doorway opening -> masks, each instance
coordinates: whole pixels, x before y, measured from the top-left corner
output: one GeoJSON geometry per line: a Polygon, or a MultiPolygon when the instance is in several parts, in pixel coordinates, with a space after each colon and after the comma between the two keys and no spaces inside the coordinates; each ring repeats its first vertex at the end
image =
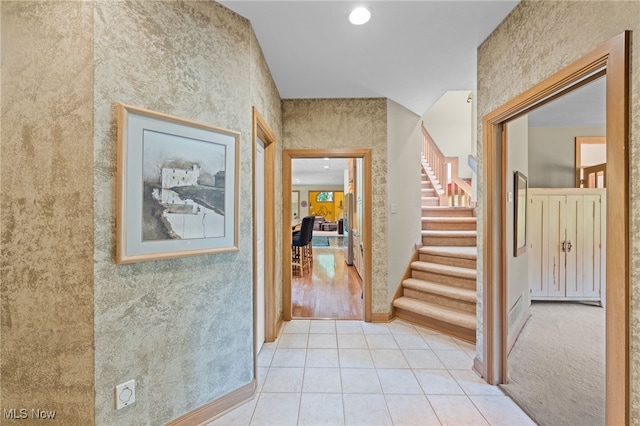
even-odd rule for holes
{"type": "Polygon", "coordinates": [[[299,265],[298,257],[292,271],[292,319],[323,319],[364,320],[363,291],[364,262],[360,243],[363,220],[362,199],[362,158],[319,158],[293,158],[292,163],[292,190],[291,194],[293,238],[295,242],[305,217],[314,217],[307,254],[310,261],[299,265]]]}
{"type": "Polygon", "coordinates": [[[580,136],[575,138],[575,157],[576,179],[576,188],[606,188],[606,137],[600,136],[580,136]]]}
{"type": "Polygon", "coordinates": [[[318,318],[371,320],[371,150],[283,150],[283,265],[283,320],[288,321],[294,318],[318,318]],[[316,217],[310,247],[311,266],[292,269],[292,249],[293,233],[304,217],[316,217]],[[295,173],[300,182],[295,182],[292,172],[303,170],[306,160],[325,170],[333,170],[339,178],[334,182],[306,185],[300,173],[295,173]],[[353,216],[344,216],[353,208],[353,216]],[[355,259],[349,259],[349,254],[353,255],[355,259]]]}
{"type": "Polygon", "coordinates": [[[629,48],[630,32],[624,32],[497,109],[483,117],[483,184],[484,204],[483,245],[484,249],[483,272],[483,359],[480,368],[485,379],[492,384],[507,383],[508,316],[506,264],[507,257],[506,232],[507,179],[511,178],[506,167],[506,153],[502,130],[508,121],[527,113],[537,107],[600,77],[606,75],[607,199],[606,236],[606,321],[605,412],[606,424],[628,424],[629,418],[629,228],[628,195],[629,188],[628,167],[629,143],[629,48]]]}
{"type": "MultiPolygon", "coordinates": [[[[588,139],[606,140],[605,77],[602,77],[530,112],[507,122],[505,126],[506,171],[518,174],[520,179],[506,182],[507,200],[506,212],[507,230],[506,286],[508,342],[508,381],[500,387],[538,424],[604,424],[605,368],[605,291],[606,217],[606,188],[576,188],[575,183],[581,169],[578,153],[573,152],[581,135],[593,135],[588,139]],[[544,358],[546,368],[538,368],[544,358]],[[523,232],[516,237],[516,229],[523,232]]],[[[606,167],[606,154],[602,148],[601,155],[585,155],[583,165],[600,164],[606,167]]]]}

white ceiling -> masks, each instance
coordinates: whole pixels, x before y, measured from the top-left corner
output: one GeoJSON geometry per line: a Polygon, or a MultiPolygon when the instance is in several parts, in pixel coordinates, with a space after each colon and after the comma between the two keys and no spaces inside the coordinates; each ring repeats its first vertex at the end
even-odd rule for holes
{"type": "Polygon", "coordinates": [[[604,127],[606,123],[606,77],[602,77],[573,91],[533,111],[529,114],[529,127],[604,127]]]}
{"type": "Polygon", "coordinates": [[[347,160],[334,158],[328,159],[319,158],[321,159],[292,159],[292,175],[293,179],[292,184],[295,186],[331,186],[336,185],[343,186],[344,182],[344,171],[347,170],[347,160]]]}
{"type": "Polygon", "coordinates": [[[222,0],[222,4],[250,20],[282,98],[339,98],[384,97],[392,100],[421,116],[448,90],[476,90],[476,49],[514,7],[518,1],[328,1],[268,1],[222,0]],[[366,25],[354,26],[348,22],[348,16],[353,7],[366,4],[373,15],[366,25]]]}
{"type": "MultiPolygon", "coordinates": [[[[331,1],[327,0],[269,1],[224,0],[220,3],[250,20],[263,51],[281,97],[285,99],[302,98],[339,98],[384,97],[392,100],[421,116],[448,90],[476,90],[476,50],[479,45],[516,5],[518,1],[331,1]],[[371,21],[361,27],[348,23],[348,15],[354,7],[366,5],[372,13],[371,21]]],[[[346,160],[295,159],[292,168],[295,185],[342,185],[346,160]],[[330,170],[323,168],[328,162],[330,170]]]]}
{"type": "MultiPolygon", "coordinates": [[[[448,90],[476,90],[476,49],[518,2],[505,0],[491,1],[432,1],[424,0],[402,1],[380,1],[374,0],[352,1],[312,0],[282,1],[260,0],[221,0],[220,3],[250,20],[282,99],[305,98],[341,98],[380,97],[389,98],[421,116],[448,90]],[[353,7],[366,5],[373,14],[370,22],[360,27],[348,23],[348,16],[353,7]]],[[[604,85],[601,81],[584,87],[531,113],[529,119],[530,125],[540,127],[573,125],[596,126],[604,122],[604,85]]],[[[342,185],[345,160],[331,160],[329,171],[322,168],[327,163],[321,159],[306,159],[293,161],[294,185],[342,185]]]]}

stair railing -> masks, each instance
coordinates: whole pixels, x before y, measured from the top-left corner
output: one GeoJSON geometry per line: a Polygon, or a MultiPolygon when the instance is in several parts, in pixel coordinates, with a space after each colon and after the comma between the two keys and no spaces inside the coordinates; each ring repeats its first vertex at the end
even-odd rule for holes
{"type": "Polygon", "coordinates": [[[422,145],[423,167],[427,173],[431,172],[437,182],[433,182],[437,193],[440,199],[440,205],[455,206],[469,206],[471,203],[471,196],[472,190],[469,184],[459,177],[458,157],[448,157],[444,156],[435,142],[422,123],[423,144],[422,145]]]}

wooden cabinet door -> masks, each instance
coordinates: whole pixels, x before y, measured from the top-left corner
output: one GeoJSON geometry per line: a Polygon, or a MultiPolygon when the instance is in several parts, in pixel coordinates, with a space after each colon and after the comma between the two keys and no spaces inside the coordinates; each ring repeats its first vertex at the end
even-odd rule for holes
{"type": "Polygon", "coordinates": [[[566,197],[563,195],[551,195],[549,198],[549,205],[547,217],[548,233],[547,231],[548,239],[546,246],[542,249],[548,260],[547,276],[548,288],[547,296],[554,297],[565,297],[564,257],[565,253],[561,249],[562,243],[565,239],[565,211],[566,197]]]}
{"type": "Polygon", "coordinates": [[[555,189],[547,190],[535,189],[530,191],[527,214],[528,218],[528,273],[531,298],[535,300],[584,300],[604,302],[606,279],[606,265],[605,261],[606,241],[606,192],[602,190],[563,190],[555,189]]]}
{"type": "Polygon", "coordinates": [[[600,296],[601,292],[603,277],[602,228],[603,224],[602,203],[601,197],[597,195],[586,195],[583,202],[582,221],[579,234],[579,244],[576,248],[579,261],[577,280],[581,283],[582,289],[582,296],[589,297],[595,297],[600,296]]]}
{"type": "Polygon", "coordinates": [[[529,204],[527,212],[528,222],[527,236],[529,240],[528,263],[528,271],[530,292],[532,297],[543,297],[548,296],[548,276],[547,274],[549,261],[548,257],[544,253],[544,248],[548,246],[547,229],[547,222],[546,218],[548,207],[548,196],[544,195],[532,195],[529,199],[529,204]]]}
{"type": "Polygon", "coordinates": [[[584,245],[582,239],[583,217],[583,201],[584,197],[580,195],[566,195],[565,214],[565,238],[561,245],[564,249],[564,262],[562,274],[567,298],[578,297],[583,295],[582,282],[578,279],[582,262],[580,258],[581,249],[584,245]]]}

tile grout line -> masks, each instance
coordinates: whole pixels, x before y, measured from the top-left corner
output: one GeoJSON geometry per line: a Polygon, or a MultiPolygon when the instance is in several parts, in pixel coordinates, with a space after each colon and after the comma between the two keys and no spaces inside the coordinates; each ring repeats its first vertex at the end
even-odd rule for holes
{"type": "MultiPolygon", "coordinates": [[[[403,349],[398,341],[398,337],[402,335],[414,335],[414,333],[408,333],[396,332],[385,325],[388,333],[366,333],[363,327],[360,333],[338,333],[338,324],[334,321],[333,331],[329,333],[311,333],[311,322],[306,329],[306,342],[302,381],[300,391],[298,392],[298,401],[297,424],[301,422],[302,408],[302,397],[304,393],[304,385],[307,379],[307,369],[313,367],[309,367],[309,349],[325,349],[323,348],[313,348],[309,347],[312,334],[331,335],[334,337],[336,353],[338,358],[338,369],[341,399],[342,403],[342,415],[344,423],[346,424],[346,420],[345,392],[342,374],[342,370],[349,367],[343,365],[340,349],[350,349],[340,347],[338,339],[338,335],[362,335],[367,348],[367,352],[373,365],[372,369],[376,374],[376,378],[379,384],[389,418],[393,421],[388,401],[388,395],[393,395],[390,393],[386,393],[382,386],[379,375],[379,369],[386,369],[375,364],[372,351],[376,349],[371,347],[371,343],[367,337],[377,335],[390,335],[396,347],[394,348],[387,348],[383,347],[378,349],[389,349],[393,351],[400,351],[400,355],[411,371],[413,376],[421,391],[420,395],[425,397],[430,408],[434,414],[438,422],[442,423],[441,419],[438,415],[431,400],[416,375],[416,371],[421,369],[412,367],[403,349]]],[[[469,391],[463,388],[460,382],[461,378],[454,377],[451,373],[452,370],[468,371],[468,368],[448,368],[442,361],[431,345],[417,327],[409,324],[411,329],[418,334],[416,334],[426,345],[427,349],[418,348],[417,350],[428,350],[432,352],[440,362],[449,376],[463,391],[463,395],[455,394],[432,394],[435,396],[464,396],[471,404],[479,415],[490,425],[490,422],[471,398],[469,391]]],[[[282,340],[278,339],[277,345],[273,348],[273,353],[264,373],[263,382],[259,388],[256,402],[249,417],[249,424],[254,421],[258,404],[263,393],[265,382],[271,371],[276,353],[278,349],[288,349],[284,347],[280,347],[282,340]]],[[[471,358],[468,352],[471,348],[461,346],[455,339],[451,339],[453,344],[454,348],[441,348],[441,350],[454,350],[463,352],[467,357],[471,358]]],[[[328,394],[332,394],[335,392],[309,392],[307,393],[328,394]]],[[[282,368],[292,368],[287,365],[282,368]]],[[[365,392],[360,394],[365,395],[370,394],[365,392]]],[[[396,395],[404,395],[402,392],[396,395]]],[[[482,396],[482,392],[478,395],[482,396]]]]}

